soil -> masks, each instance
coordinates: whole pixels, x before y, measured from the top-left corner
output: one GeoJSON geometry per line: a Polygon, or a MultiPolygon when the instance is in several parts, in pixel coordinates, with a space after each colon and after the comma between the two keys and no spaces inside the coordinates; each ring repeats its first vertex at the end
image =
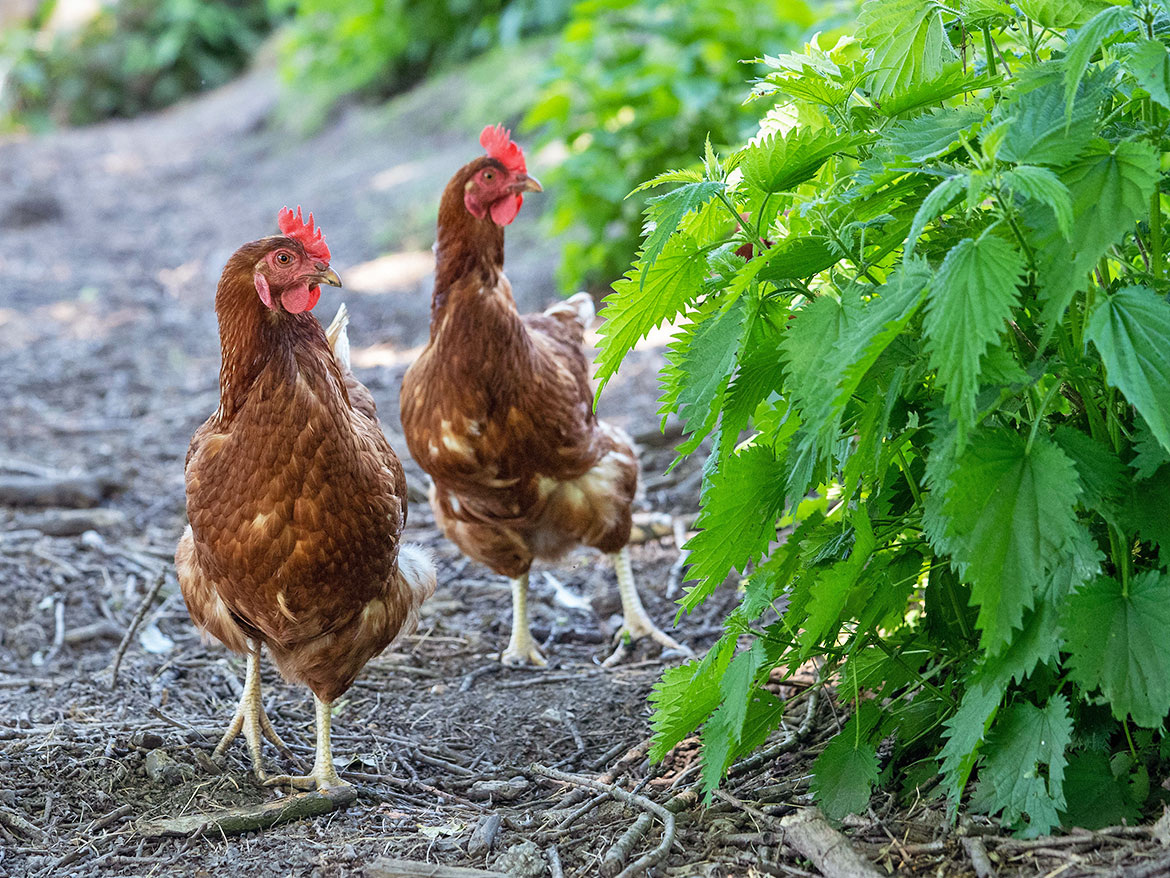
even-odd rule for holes
{"type": "MultiPolygon", "coordinates": [[[[415,635],[372,662],[336,709],[333,753],[360,796],[345,809],[233,837],[210,830],[179,838],[150,836],[152,820],[260,804],[282,795],[253,781],[241,742],[219,764],[208,758],[239,697],[244,662],[221,647],[199,642],[177,590],[171,557],[184,522],[183,461],[190,435],[217,405],[219,349],[212,297],[223,262],[239,244],[271,231],[279,207],[303,203],[326,229],[345,288],[356,372],[373,392],[392,442],[406,458],[397,418],[400,378],[427,334],[434,205],[450,173],[475,154],[481,125],[514,112],[518,94],[508,86],[533,60],[510,55],[435,80],[381,108],[349,108],[309,137],[292,133],[276,75],[266,64],[228,87],[150,117],[0,143],[0,481],[76,476],[91,487],[90,508],[0,507],[0,875],[375,875],[377,857],[389,857],[527,875],[592,875],[642,810],[608,799],[569,821],[565,787],[529,770],[532,763],[618,783],[662,804],[694,781],[698,767],[696,742],[686,742],[660,766],[647,765],[648,694],[663,669],[680,658],[641,642],[613,671],[600,667],[619,618],[612,568],[585,549],[533,572],[530,607],[550,664],[545,670],[502,670],[497,659],[511,624],[508,585],[438,537],[426,502],[412,504],[407,538],[434,550],[441,584],[415,635]],[[132,637],[113,687],[110,665],[135,612],[160,576],[163,587],[132,637]],[[485,81],[511,93],[483,119],[485,81]]],[[[997,874],[1162,875],[1166,857],[1147,831],[1122,830],[1021,843],[984,820],[953,826],[937,799],[903,803],[875,796],[871,812],[845,825],[854,847],[889,873],[975,875],[970,838],[988,850],[997,874]]],[[[727,797],[681,811],[674,846],[652,874],[678,876],[817,874],[779,835],[780,817],[808,803],[808,764],[837,728],[837,711],[823,698],[798,744],[733,772],[727,797]]],[[[668,628],[678,587],[672,522],[690,523],[697,509],[697,457],[664,476],[673,455],[654,414],[659,347],[637,351],[602,401],[602,414],[641,438],[646,489],[633,565],[649,613],[668,628]]],[[[560,242],[544,233],[537,195],[508,232],[508,271],[522,310],[553,302],[560,242]]],[[[264,665],[267,713],[299,759],[312,759],[313,707],[309,691],[281,680],[264,665]]],[[[698,652],[713,641],[736,590],[730,586],[673,631],[698,652]]],[[[624,859],[626,866],[661,842],[657,819],[624,859]]],[[[808,695],[789,691],[798,725],[808,695]]],[[[328,290],[318,312],[330,317],[337,293],[328,290]]],[[[268,749],[269,769],[294,768],[268,749]]],[[[556,156],[530,158],[536,175],[556,156]]],[[[405,458],[413,485],[426,478],[405,458]]]]}

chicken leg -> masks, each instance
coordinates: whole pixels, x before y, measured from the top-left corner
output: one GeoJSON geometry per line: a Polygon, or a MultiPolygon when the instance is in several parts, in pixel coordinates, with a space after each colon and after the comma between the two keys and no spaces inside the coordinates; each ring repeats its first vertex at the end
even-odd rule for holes
{"type": "Polygon", "coordinates": [[[611,556],[614,564],[623,610],[623,624],[614,637],[617,644],[613,652],[602,664],[606,667],[614,666],[623,659],[630,643],[647,636],[659,643],[665,648],[678,650],[689,656],[694,656],[693,651],[675,640],[655,625],[646,612],[634,582],[628,546],[611,556]]]}
{"type": "Polygon", "coordinates": [[[261,695],[260,663],[261,645],[257,640],[249,640],[250,649],[247,659],[244,690],[231,723],[212,754],[217,757],[222,755],[230,744],[242,731],[251,756],[253,770],[257,778],[263,782],[266,776],[262,766],[261,755],[262,737],[270,741],[286,756],[291,756],[289,749],[274,730],[264,710],[261,695]]]}
{"type": "Polygon", "coordinates": [[[532,637],[527,608],[527,595],[529,574],[526,572],[520,576],[511,580],[513,617],[511,634],[508,646],[501,654],[501,663],[511,666],[518,666],[528,663],[542,668],[548,664],[532,637]]]}
{"type": "Polygon", "coordinates": [[[332,758],[330,733],[332,704],[314,696],[316,707],[316,745],[314,763],[310,774],[297,776],[283,775],[272,777],[263,782],[268,786],[290,786],[299,790],[310,791],[315,790],[326,791],[353,786],[349,782],[342,779],[337,774],[332,758]]]}

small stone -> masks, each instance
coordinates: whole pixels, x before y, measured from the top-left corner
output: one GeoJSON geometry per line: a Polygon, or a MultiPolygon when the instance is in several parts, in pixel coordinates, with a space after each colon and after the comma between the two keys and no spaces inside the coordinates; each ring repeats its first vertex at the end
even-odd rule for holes
{"type": "Polygon", "coordinates": [[[530,785],[526,778],[518,776],[507,780],[485,780],[475,782],[468,791],[467,796],[474,800],[481,800],[512,801],[519,797],[530,785]]]}
{"type": "Polygon", "coordinates": [[[152,781],[173,784],[181,783],[184,773],[183,767],[167,754],[165,750],[159,749],[153,749],[147,755],[145,761],[145,772],[152,781]]]}
{"type": "Polygon", "coordinates": [[[149,750],[156,750],[162,746],[164,742],[162,736],[154,732],[146,731],[139,731],[131,735],[131,745],[149,750]]]}
{"type": "Polygon", "coordinates": [[[5,788],[0,788],[0,805],[3,805],[11,807],[16,805],[16,794],[14,790],[5,788]]]}
{"type": "Polygon", "coordinates": [[[526,841],[509,848],[497,857],[492,864],[492,870],[506,874],[511,878],[541,878],[548,870],[547,864],[538,846],[533,841],[526,841]]]}

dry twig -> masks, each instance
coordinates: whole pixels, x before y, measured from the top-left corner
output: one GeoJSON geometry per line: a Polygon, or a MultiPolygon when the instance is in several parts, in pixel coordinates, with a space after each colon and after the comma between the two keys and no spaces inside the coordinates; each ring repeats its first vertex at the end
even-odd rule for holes
{"type": "Polygon", "coordinates": [[[785,843],[810,860],[826,878],[880,878],[880,873],[854,850],[847,839],[828,823],[817,808],[805,808],[792,815],[781,820],[781,827],[785,834],[785,843]]]}
{"type": "Polygon", "coordinates": [[[566,773],[534,763],[528,768],[532,773],[564,783],[605,792],[622,801],[636,806],[652,813],[663,821],[664,827],[662,840],[658,846],[621,871],[615,878],[629,878],[643,873],[661,861],[669,851],[675,837],[675,817],[671,811],[643,796],[623,790],[610,783],[604,783],[596,779],[566,773]]]}
{"type": "Polygon", "coordinates": [[[156,576],[155,582],[139,606],[115,654],[111,667],[111,676],[110,689],[116,688],[119,669],[124,655],[135,632],[145,616],[147,611],[161,589],[165,578],[165,571],[160,571],[156,576]]]}

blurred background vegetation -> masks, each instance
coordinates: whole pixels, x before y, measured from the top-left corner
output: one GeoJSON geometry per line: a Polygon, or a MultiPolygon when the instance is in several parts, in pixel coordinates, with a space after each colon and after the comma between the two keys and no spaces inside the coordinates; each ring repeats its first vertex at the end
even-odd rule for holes
{"type": "MultiPolygon", "coordinates": [[[[628,265],[638,244],[644,196],[626,197],[638,183],[666,169],[692,165],[709,136],[716,148],[740,143],[755,130],[764,108],[742,102],[761,69],[744,61],[795,46],[827,11],[797,0],[447,0],[9,0],[0,9],[0,130],[41,131],[65,125],[84,125],[162,108],[188,95],[220,86],[247,68],[259,52],[276,58],[286,95],[296,101],[298,126],[317,127],[345,102],[382,100],[437,72],[456,68],[481,52],[538,41],[545,59],[537,96],[524,117],[508,119],[530,150],[551,145],[560,162],[545,182],[551,205],[544,215],[550,232],[568,236],[559,278],[565,293],[584,288],[603,294],[628,265]]],[[[483,119],[490,123],[501,110],[487,107],[483,119]]]]}

